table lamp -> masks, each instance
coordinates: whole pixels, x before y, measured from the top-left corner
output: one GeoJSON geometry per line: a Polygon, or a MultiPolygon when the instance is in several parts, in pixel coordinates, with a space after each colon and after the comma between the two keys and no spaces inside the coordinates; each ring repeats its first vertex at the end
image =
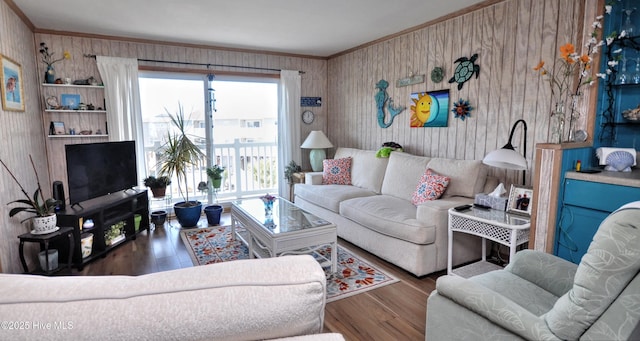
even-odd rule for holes
{"type": "Polygon", "coordinates": [[[495,150],[486,155],[482,162],[485,164],[500,168],[519,170],[523,170],[523,185],[525,185],[525,173],[528,167],[527,162],[524,156],[514,150],[512,143],[512,141],[515,129],[518,123],[522,122],[524,129],[524,136],[523,151],[526,156],[526,138],[527,126],[524,120],[521,119],[515,122],[511,130],[509,139],[507,144],[500,149],[495,150]]]}
{"type": "Polygon", "coordinates": [[[332,148],[333,146],[326,136],[322,131],[311,131],[306,139],[300,147],[306,149],[311,149],[309,156],[310,156],[310,163],[313,171],[316,172],[322,171],[323,167],[322,163],[326,156],[325,148],[332,148]]]}

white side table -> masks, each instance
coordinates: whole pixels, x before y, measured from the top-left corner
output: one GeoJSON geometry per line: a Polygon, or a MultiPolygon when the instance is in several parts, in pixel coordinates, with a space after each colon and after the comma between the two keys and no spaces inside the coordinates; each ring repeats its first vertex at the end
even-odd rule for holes
{"type": "Polygon", "coordinates": [[[457,211],[452,208],[448,212],[448,251],[447,274],[457,274],[464,277],[468,277],[501,268],[500,266],[486,261],[486,238],[506,246],[510,248],[510,260],[514,256],[517,247],[529,241],[530,217],[507,213],[500,210],[472,208],[462,211],[457,211]],[[453,232],[460,232],[475,235],[482,238],[482,260],[456,269],[452,269],[452,260],[453,232]]]}

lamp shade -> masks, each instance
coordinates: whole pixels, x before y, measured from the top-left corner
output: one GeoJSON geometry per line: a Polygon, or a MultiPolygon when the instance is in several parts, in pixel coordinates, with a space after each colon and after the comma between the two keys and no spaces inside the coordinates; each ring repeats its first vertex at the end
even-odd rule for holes
{"type": "Polygon", "coordinates": [[[308,149],[317,149],[332,148],[333,146],[326,136],[322,131],[311,131],[306,139],[301,146],[301,148],[308,149]]]}
{"type": "Polygon", "coordinates": [[[528,167],[526,159],[520,154],[513,149],[509,149],[506,145],[505,147],[493,151],[486,155],[484,159],[483,158],[483,163],[492,166],[500,168],[519,170],[527,170],[528,167]]]}

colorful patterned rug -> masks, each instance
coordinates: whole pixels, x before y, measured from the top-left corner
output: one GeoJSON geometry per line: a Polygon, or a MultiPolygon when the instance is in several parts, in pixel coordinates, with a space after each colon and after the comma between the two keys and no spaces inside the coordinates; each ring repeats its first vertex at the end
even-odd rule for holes
{"type": "MultiPolygon", "coordinates": [[[[397,279],[389,275],[342,247],[338,245],[338,268],[336,273],[327,277],[327,302],[334,301],[397,282],[397,279]]],[[[248,247],[238,240],[231,240],[231,226],[218,226],[184,230],[180,232],[181,237],[191,256],[194,265],[202,265],[240,259],[248,259],[248,247]]],[[[330,246],[316,252],[315,257],[330,253],[330,246]]],[[[324,272],[329,272],[327,267],[324,272]]]]}

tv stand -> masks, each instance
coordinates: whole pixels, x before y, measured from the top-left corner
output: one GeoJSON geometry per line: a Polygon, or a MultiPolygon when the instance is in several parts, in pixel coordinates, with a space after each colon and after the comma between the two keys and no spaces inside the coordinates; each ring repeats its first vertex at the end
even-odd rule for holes
{"type": "MultiPolygon", "coordinates": [[[[74,241],[72,260],[73,265],[81,272],[85,264],[99,257],[104,257],[110,251],[128,240],[136,238],[137,233],[149,228],[149,204],[147,190],[127,189],[121,191],[74,204],[68,209],[57,212],[58,225],[62,227],[73,227],[74,241]],[[122,240],[109,243],[106,235],[112,226],[124,221],[124,236],[122,240]],[[82,254],[81,237],[82,233],[93,233],[93,239],[92,251],[89,256],[83,258],[82,254]],[[93,219],[94,227],[83,229],[83,222],[88,219],[93,219]],[[134,217],[138,213],[141,217],[139,229],[135,229],[134,217]]],[[[60,257],[67,257],[61,253],[65,248],[59,247],[60,257]]]]}

